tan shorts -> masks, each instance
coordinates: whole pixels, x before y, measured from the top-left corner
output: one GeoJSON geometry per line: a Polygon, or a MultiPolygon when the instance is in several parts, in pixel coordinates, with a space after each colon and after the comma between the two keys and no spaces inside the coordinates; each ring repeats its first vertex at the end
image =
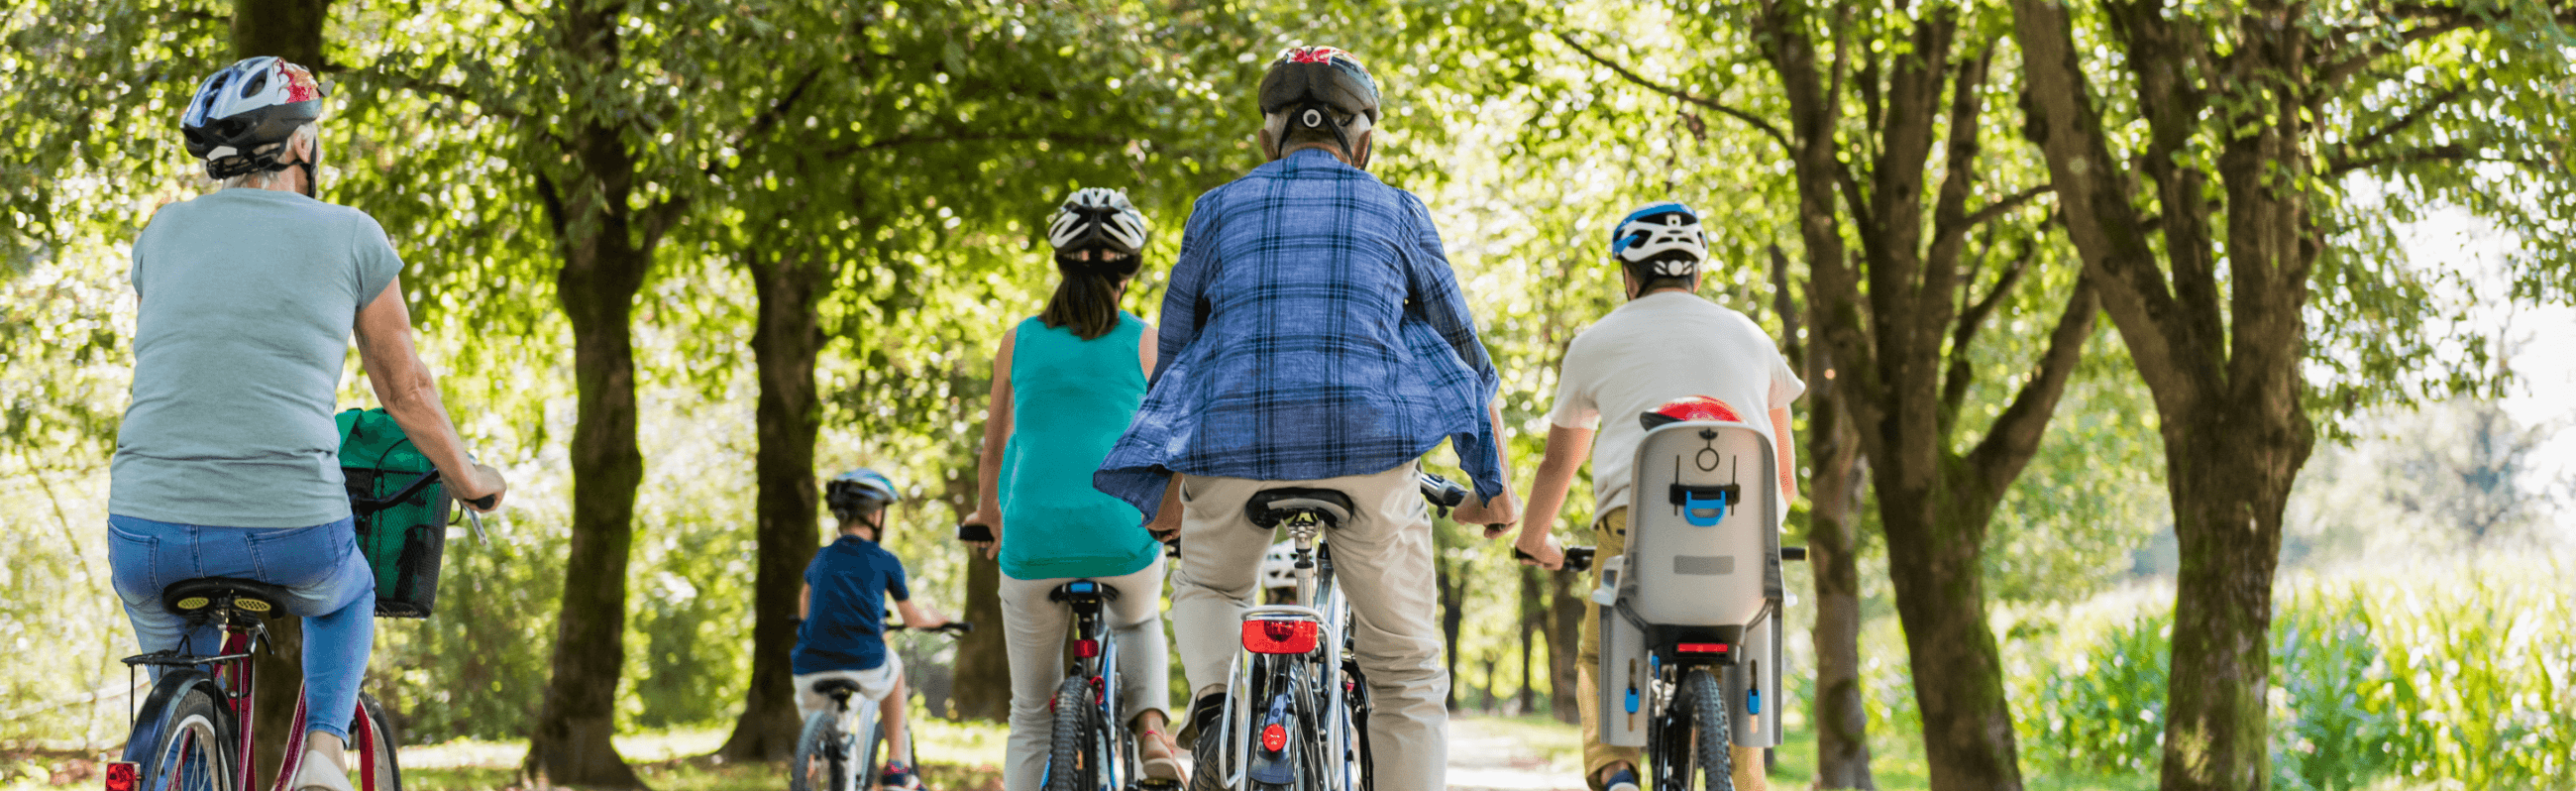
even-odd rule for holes
{"type": "Polygon", "coordinates": [[[885,663],[876,668],[861,670],[827,671],[793,676],[800,716],[809,716],[815,712],[827,710],[831,704],[831,697],[814,691],[814,682],[832,679],[847,679],[858,686],[858,696],[870,701],[880,701],[890,694],[902,676],[903,664],[899,655],[889,649],[885,663]]]}

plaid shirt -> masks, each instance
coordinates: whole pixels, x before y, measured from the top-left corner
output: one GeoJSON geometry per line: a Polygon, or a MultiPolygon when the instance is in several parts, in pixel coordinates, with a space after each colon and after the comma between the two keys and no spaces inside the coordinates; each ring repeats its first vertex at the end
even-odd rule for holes
{"type": "Polygon", "coordinates": [[[1143,406],[1095,476],[1095,486],[1153,515],[1171,472],[1285,482],[1377,473],[1413,461],[1449,437],[1480,496],[1490,498],[1504,490],[1488,408],[1500,381],[1476,330],[1431,218],[1421,200],[1319,150],[1301,150],[1202,196],[1190,216],[1161,313],[1157,374],[1143,406]]]}

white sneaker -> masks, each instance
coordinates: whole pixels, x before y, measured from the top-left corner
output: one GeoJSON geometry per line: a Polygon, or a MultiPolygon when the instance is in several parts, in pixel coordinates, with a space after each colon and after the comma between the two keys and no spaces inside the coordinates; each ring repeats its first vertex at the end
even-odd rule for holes
{"type": "Polygon", "coordinates": [[[295,791],[355,791],[345,772],[315,751],[307,750],[290,787],[295,791]]]}

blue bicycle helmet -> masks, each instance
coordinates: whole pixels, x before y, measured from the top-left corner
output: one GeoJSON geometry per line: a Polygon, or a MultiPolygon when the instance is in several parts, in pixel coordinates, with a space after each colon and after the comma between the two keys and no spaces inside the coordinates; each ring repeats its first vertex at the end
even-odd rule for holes
{"type": "Polygon", "coordinates": [[[836,517],[847,521],[876,511],[901,500],[893,482],[885,476],[867,468],[860,468],[841,473],[828,481],[825,486],[825,503],[836,517]]]}

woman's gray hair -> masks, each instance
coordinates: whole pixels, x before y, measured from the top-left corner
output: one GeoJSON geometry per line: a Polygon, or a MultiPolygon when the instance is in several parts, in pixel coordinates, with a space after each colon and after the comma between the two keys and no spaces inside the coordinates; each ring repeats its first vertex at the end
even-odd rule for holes
{"type": "MultiPolygon", "coordinates": [[[[256,171],[223,179],[218,182],[218,188],[248,187],[257,188],[270,188],[285,178],[286,169],[267,171],[256,171]]],[[[300,144],[308,144],[314,159],[314,164],[318,169],[321,150],[318,141],[318,125],[307,123],[295,129],[284,143],[285,147],[281,154],[293,152],[300,144]]]]}

